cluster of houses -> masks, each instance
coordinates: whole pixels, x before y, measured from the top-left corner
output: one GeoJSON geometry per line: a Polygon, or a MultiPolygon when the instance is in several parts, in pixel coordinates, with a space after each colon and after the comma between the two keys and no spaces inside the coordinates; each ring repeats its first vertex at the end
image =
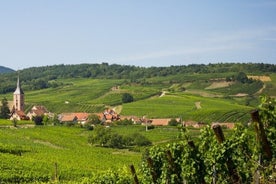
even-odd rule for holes
{"type": "MultiPolygon", "coordinates": [[[[19,76],[17,82],[17,87],[13,95],[13,103],[10,108],[11,108],[11,115],[10,119],[12,120],[16,119],[17,120],[31,120],[37,116],[43,116],[54,117],[54,114],[50,112],[43,106],[33,106],[31,110],[26,114],[24,112],[24,93],[20,85],[19,76]]],[[[104,112],[96,114],[101,121],[106,124],[110,124],[114,121],[123,120],[127,119],[132,121],[134,125],[135,124],[149,125],[160,126],[164,126],[168,125],[171,119],[148,119],[144,117],[141,118],[133,116],[121,116],[111,109],[106,109],[104,112]]],[[[58,115],[58,120],[62,123],[78,123],[83,125],[89,121],[90,113],[79,112],[77,113],[63,113],[58,115]]],[[[183,122],[181,121],[182,125],[197,128],[204,126],[204,123],[197,122],[193,121],[189,121],[183,122]]],[[[231,123],[219,123],[223,126],[227,128],[233,128],[235,124],[231,123]]],[[[179,122],[180,122],[180,119],[175,119],[179,122]]]]}

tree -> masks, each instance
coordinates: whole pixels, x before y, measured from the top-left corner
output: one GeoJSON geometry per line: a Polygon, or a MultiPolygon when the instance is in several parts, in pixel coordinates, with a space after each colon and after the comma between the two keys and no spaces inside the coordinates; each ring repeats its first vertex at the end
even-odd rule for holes
{"type": "Polygon", "coordinates": [[[101,121],[97,115],[93,114],[92,114],[90,115],[89,115],[87,124],[92,124],[96,125],[101,123],[101,121]]]}
{"type": "Polygon", "coordinates": [[[169,127],[170,126],[176,126],[180,124],[180,122],[179,122],[174,118],[172,119],[168,122],[169,127]]]}
{"type": "Polygon", "coordinates": [[[7,119],[10,117],[10,111],[8,106],[8,102],[6,98],[3,98],[2,101],[1,111],[0,114],[0,118],[7,119]]]}
{"type": "Polygon", "coordinates": [[[128,93],[124,93],[122,97],[122,102],[125,103],[133,102],[133,100],[134,100],[132,95],[128,93]]]}
{"type": "Polygon", "coordinates": [[[36,126],[37,125],[43,125],[43,117],[41,116],[35,116],[33,119],[33,120],[36,126]]]}
{"type": "Polygon", "coordinates": [[[248,78],[246,74],[243,72],[239,72],[239,73],[236,78],[236,80],[242,83],[247,83],[248,82],[248,78]]]}

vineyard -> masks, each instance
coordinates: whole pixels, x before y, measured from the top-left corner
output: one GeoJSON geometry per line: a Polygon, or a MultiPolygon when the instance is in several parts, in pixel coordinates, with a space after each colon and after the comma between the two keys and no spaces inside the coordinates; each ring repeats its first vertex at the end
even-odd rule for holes
{"type": "MultiPolygon", "coordinates": [[[[33,128],[0,128],[0,142],[1,168],[0,177],[0,183],[51,183],[55,182],[66,183],[170,183],[250,183],[254,182],[261,183],[274,183],[276,179],[275,162],[276,151],[275,98],[263,97],[262,102],[257,111],[252,111],[249,115],[252,120],[251,125],[247,126],[237,123],[233,130],[222,129],[219,125],[205,127],[200,130],[183,127],[161,127],[146,131],[142,125],[117,125],[109,127],[111,131],[123,135],[139,133],[152,141],[153,146],[130,150],[126,149],[114,149],[88,144],[88,137],[94,132],[78,127],[56,126],[37,126],[33,128]]],[[[231,112],[229,116],[235,113],[231,112]]]]}
{"type": "Polygon", "coordinates": [[[202,97],[194,95],[178,94],[174,94],[166,93],[166,95],[161,97],[157,97],[128,104],[124,104],[121,114],[128,115],[146,116],[150,118],[157,118],[161,117],[168,118],[177,118],[181,117],[184,121],[193,120],[206,123],[216,122],[238,122],[247,123],[250,118],[249,112],[252,110],[252,107],[245,106],[237,104],[233,104],[233,101],[225,99],[218,99],[202,97]],[[197,110],[195,103],[200,101],[201,108],[197,110]]]}
{"type": "MultiPolygon", "coordinates": [[[[268,74],[272,81],[250,81],[246,83],[235,81],[226,81],[226,77],[238,74],[233,71],[219,73],[199,73],[195,72],[187,73],[175,73],[173,67],[170,75],[161,75],[166,69],[151,68],[156,74],[148,73],[146,78],[142,72],[136,71],[135,75],[139,74],[140,78],[120,76],[114,72],[117,77],[84,78],[80,76],[68,79],[64,76],[49,78],[50,87],[46,88],[29,90],[33,83],[27,80],[21,83],[25,93],[26,113],[35,105],[44,105],[48,110],[57,114],[65,112],[102,112],[107,108],[120,109],[120,116],[131,116],[151,118],[179,118],[185,122],[194,121],[204,124],[204,128],[178,127],[173,126],[155,127],[147,131],[143,125],[124,125],[114,124],[107,128],[112,133],[110,137],[115,135],[124,139],[130,135],[136,135],[140,134],[151,141],[152,146],[133,146],[116,149],[90,143],[89,138],[95,136],[95,129],[90,131],[80,126],[52,125],[51,121],[44,126],[35,126],[32,121],[20,121],[0,120],[0,183],[125,183],[192,183],[276,183],[276,123],[275,99],[265,96],[259,99],[260,92],[275,97],[276,77],[275,73],[268,74]],[[231,130],[224,127],[210,125],[216,122],[228,122],[235,123],[235,128],[231,130]],[[134,101],[130,103],[122,103],[122,96],[125,92],[133,96],[134,101]]],[[[12,93],[2,93],[0,97],[12,101],[12,93]]],[[[30,77],[25,73],[25,78],[30,77]]],[[[108,73],[104,71],[102,75],[108,73]]]]}

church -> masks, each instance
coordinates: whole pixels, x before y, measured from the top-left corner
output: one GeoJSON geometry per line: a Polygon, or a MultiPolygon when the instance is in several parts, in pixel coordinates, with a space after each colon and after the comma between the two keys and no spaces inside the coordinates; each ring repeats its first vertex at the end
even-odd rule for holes
{"type": "Polygon", "coordinates": [[[11,115],[10,119],[13,120],[13,119],[22,120],[29,120],[29,118],[25,115],[24,110],[25,103],[24,100],[24,93],[20,85],[19,77],[18,75],[17,81],[17,85],[16,89],[13,94],[13,106],[11,111],[11,115]]]}

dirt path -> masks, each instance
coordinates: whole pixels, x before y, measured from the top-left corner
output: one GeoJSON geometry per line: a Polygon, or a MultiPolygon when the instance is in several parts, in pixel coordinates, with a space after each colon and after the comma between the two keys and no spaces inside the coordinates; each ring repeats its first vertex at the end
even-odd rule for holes
{"type": "Polygon", "coordinates": [[[261,94],[266,87],[265,83],[262,88],[253,95],[257,95],[261,94]]]}
{"type": "Polygon", "coordinates": [[[52,148],[59,149],[64,149],[62,147],[55,145],[47,141],[37,140],[35,140],[32,142],[44,145],[52,148]]]}

